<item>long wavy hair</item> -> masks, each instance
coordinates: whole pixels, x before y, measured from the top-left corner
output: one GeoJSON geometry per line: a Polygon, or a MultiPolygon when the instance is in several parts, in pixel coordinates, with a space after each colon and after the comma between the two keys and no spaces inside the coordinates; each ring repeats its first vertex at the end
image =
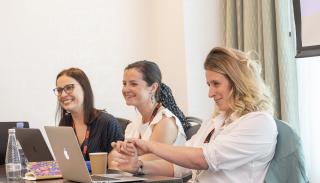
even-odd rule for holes
{"type": "MultiPolygon", "coordinates": [[[[230,105],[231,110],[238,116],[242,116],[248,113],[258,111],[264,111],[268,112],[273,116],[273,101],[270,90],[266,85],[264,81],[261,76],[261,66],[259,61],[254,59],[249,58],[248,54],[241,51],[230,48],[216,47],[210,51],[204,63],[204,69],[212,71],[217,72],[224,75],[228,79],[231,84],[231,93],[232,101],[230,105]]],[[[217,115],[218,111],[216,109],[214,115],[217,115]]]]}
{"type": "MultiPolygon", "coordinates": [[[[76,80],[81,86],[83,90],[84,94],[83,108],[84,112],[84,122],[88,125],[90,125],[93,120],[97,117],[100,111],[95,108],[94,107],[94,98],[92,89],[88,78],[86,74],[81,69],[77,68],[70,68],[68,69],[63,70],[56,76],[56,81],[62,76],[67,76],[72,78],[76,80]]],[[[61,107],[61,106],[58,101],[56,115],[56,119],[58,118],[60,121],[59,126],[72,126],[73,120],[71,114],[67,111],[61,107]]]]}
{"type": "Polygon", "coordinates": [[[186,121],[185,115],[183,113],[177,105],[173,96],[170,88],[161,81],[162,79],[161,71],[156,63],[149,61],[144,60],[142,61],[138,61],[128,65],[125,69],[126,70],[132,69],[134,68],[135,69],[142,74],[144,82],[145,80],[148,86],[150,86],[154,83],[158,83],[158,87],[155,93],[155,97],[156,101],[160,103],[165,107],[168,109],[180,120],[185,132],[190,127],[190,123],[186,121]]]}

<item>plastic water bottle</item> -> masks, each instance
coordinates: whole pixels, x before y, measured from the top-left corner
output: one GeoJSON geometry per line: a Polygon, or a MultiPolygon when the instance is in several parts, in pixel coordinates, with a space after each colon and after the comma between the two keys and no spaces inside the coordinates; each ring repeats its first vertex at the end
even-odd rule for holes
{"type": "Polygon", "coordinates": [[[9,129],[8,132],[9,132],[7,149],[6,152],[6,157],[5,161],[6,167],[6,175],[8,180],[17,180],[21,179],[21,163],[19,151],[17,146],[17,142],[15,134],[15,129],[9,129]]]}
{"type": "MultiPolygon", "coordinates": [[[[27,167],[28,161],[25,155],[20,143],[18,139],[16,139],[18,149],[20,157],[21,165],[21,171],[22,177],[26,172],[27,174],[27,167]]],[[[20,122],[16,123],[16,128],[24,128],[24,124],[23,122],[20,122]]]]}

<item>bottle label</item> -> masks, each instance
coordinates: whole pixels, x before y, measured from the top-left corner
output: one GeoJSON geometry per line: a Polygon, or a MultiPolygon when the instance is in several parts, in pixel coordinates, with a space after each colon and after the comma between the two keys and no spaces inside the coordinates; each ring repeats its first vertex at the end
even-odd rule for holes
{"type": "Polygon", "coordinates": [[[9,172],[14,172],[22,170],[21,169],[21,164],[17,163],[9,163],[7,164],[6,165],[6,171],[9,172]]]}

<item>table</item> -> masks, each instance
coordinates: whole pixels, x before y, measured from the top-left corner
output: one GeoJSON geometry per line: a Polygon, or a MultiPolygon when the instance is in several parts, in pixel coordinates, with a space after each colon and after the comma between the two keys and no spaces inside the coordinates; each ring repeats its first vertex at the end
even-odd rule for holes
{"type": "MultiPolygon", "coordinates": [[[[0,165],[0,183],[29,183],[33,182],[48,183],[60,183],[71,182],[63,179],[53,179],[49,180],[33,181],[24,180],[16,181],[8,181],[6,178],[5,167],[4,165],[0,165]]],[[[163,183],[183,183],[182,179],[178,178],[169,177],[161,176],[144,175],[141,177],[149,179],[141,182],[163,183]]],[[[112,171],[114,171],[113,169],[112,171]]]]}

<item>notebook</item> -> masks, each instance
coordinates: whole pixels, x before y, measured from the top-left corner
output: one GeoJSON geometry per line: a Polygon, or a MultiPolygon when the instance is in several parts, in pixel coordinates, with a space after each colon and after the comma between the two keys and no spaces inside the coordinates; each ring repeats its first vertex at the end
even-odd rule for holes
{"type": "Polygon", "coordinates": [[[29,180],[36,180],[51,179],[62,178],[61,172],[57,162],[53,161],[42,161],[40,162],[29,162],[27,165],[28,172],[25,174],[24,179],[29,180]]]}
{"type": "Polygon", "coordinates": [[[17,121],[15,122],[0,122],[0,165],[4,164],[5,162],[5,158],[7,145],[8,137],[8,129],[13,128],[29,128],[29,123],[24,121],[17,121]]]}
{"type": "Polygon", "coordinates": [[[122,174],[107,174],[91,176],[88,171],[81,151],[76,137],[74,131],[72,127],[52,127],[46,126],[44,127],[54,154],[59,165],[63,178],[69,180],[79,182],[123,182],[142,181],[147,179],[140,177],[135,177],[130,174],[126,173],[122,174]]]}
{"type": "Polygon", "coordinates": [[[28,161],[31,162],[50,161],[54,160],[48,147],[44,139],[40,130],[39,129],[27,128],[18,128],[20,129],[16,129],[16,136],[24,152],[24,154],[28,161]]]}

